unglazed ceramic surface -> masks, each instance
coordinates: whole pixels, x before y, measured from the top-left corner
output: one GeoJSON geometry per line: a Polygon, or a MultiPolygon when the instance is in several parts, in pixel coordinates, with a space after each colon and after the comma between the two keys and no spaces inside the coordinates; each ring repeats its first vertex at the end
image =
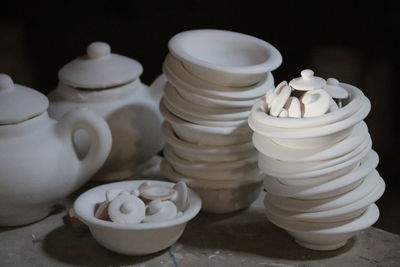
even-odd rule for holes
{"type": "Polygon", "coordinates": [[[96,203],[100,203],[104,201],[106,192],[111,189],[122,191],[126,190],[131,191],[137,190],[143,182],[148,182],[152,185],[159,185],[174,188],[175,184],[161,181],[139,181],[127,181],[107,184],[93,188],[79,196],[74,205],[74,209],[79,219],[83,221],[89,228],[93,236],[99,244],[110,250],[121,254],[132,255],[146,255],[160,251],[172,245],[180,237],[184,230],[187,222],[197,215],[201,207],[201,201],[197,194],[190,190],[188,196],[188,204],[180,215],[172,219],[151,221],[156,217],[148,218],[148,222],[132,224],[107,221],[99,219],[93,216],[96,203]]]}
{"type": "MultiPolygon", "coordinates": [[[[99,49],[100,56],[86,60],[79,58],[66,65],[60,72],[60,82],[55,90],[49,94],[50,104],[49,113],[51,117],[58,119],[68,111],[78,107],[85,107],[91,109],[106,120],[112,132],[113,143],[110,155],[104,165],[94,177],[95,180],[104,181],[122,180],[131,176],[136,172],[139,165],[149,159],[160,151],[164,144],[163,138],[160,129],[162,117],[158,109],[158,104],[162,94],[162,89],[158,87],[159,83],[152,87],[148,87],[141,82],[139,77],[142,72],[142,67],[137,61],[115,54],[109,54],[102,56],[103,44],[99,49]],[[95,78],[100,72],[102,76],[102,83],[96,87],[95,78]],[[78,70],[84,67],[88,77],[81,77],[78,70]]],[[[90,140],[85,132],[80,131],[75,136],[76,142],[81,144],[80,155],[85,155],[90,144],[90,140]]],[[[89,46],[88,53],[91,51],[89,46]]]]}
{"type": "Polygon", "coordinates": [[[41,219],[46,216],[56,202],[70,194],[88,180],[101,166],[105,161],[111,149],[111,134],[106,122],[92,111],[83,108],[71,111],[61,118],[59,122],[49,118],[46,111],[24,121],[0,125],[0,226],[11,226],[27,224],[41,219]],[[87,131],[92,139],[92,144],[86,156],[80,159],[77,155],[75,149],[76,144],[72,138],[74,131],[83,129],[87,131]]]}

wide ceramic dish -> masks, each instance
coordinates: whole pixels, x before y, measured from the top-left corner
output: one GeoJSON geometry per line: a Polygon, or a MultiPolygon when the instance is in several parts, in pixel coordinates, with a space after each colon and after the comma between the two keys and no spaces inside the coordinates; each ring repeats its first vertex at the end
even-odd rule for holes
{"type": "Polygon", "coordinates": [[[161,102],[160,107],[160,113],[164,116],[165,120],[169,122],[177,136],[181,139],[188,142],[198,144],[210,145],[219,146],[223,146],[244,143],[251,141],[251,129],[247,125],[243,125],[243,127],[214,127],[194,124],[179,118],[167,110],[161,102]]]}
{"type": "Polygon", "coordinates": [[[371,204],[358,218],[341,222],[329,223],[315,223],[295,221],[286,221],[281,219],[266,211],[267,218],[274,224],[281,228],[285,229],[289,234],[293,236],[298,244],[306,248],[317,250],[333,250],[344,246],[348,240],[358,232],[369,227],[375,223],[379,217],[379,210],[375,204],[371,204]]]}
{"type": "Polygon", "coordinates": [[[319,199],[309,200],[300,199],[284,197],[278,196],[273,194],[269,194],[268,193],[266,197],[270,200],[268,201],[272,203],[278,208],[284,210],[296,212],[316,212],[339,208],[350,204],[362,198],[370,193],[379,183],[382,180],[375,169],[374,171],[361,181],[360,185],[353,189],[348,192],[332,197],[319,199]]]}
{"type": "Polygon", "coordinates": [[[287,128],[291,129],[316,127],[330,124],[347,119],[359,110],[362,105],[364,105],[366,98],[360,89],[348,84],[340,83],[340,86],[348,91],[350,100],[340,109],[334,112],[327,113],[323,115],[316,117],[310,117],[298,119],[294,118],[279,118],[272,116],[266,115],[264,107],[264,99],[258,101],[253,107],[251,116],[252,120],[272,127],[287,128]]]}
{"type": "Polygon", "coordinates": [[[266,73],[272,71],[280,66],[282,59],[281,55],[278,50],[268,43],[260,39],[239,33],[220,30],[193,30],[176,34],[169,42],[169,51],[176,57],[183,62],[188,71],[201,78],[210,82],[220,84],[225,86],[240,87],[252,85],[260,81],[266,73]]]}
{"type": "Polygon", "coordinates": [[[235,161],[223,162],[194,162],[183,159],[178,157],[171,146],[167,144],[164,150],[164,154],[165,158],[173,167],[177,172],[185,176],[193,178],[210,180],[210,176],[217,181],[222,180],[236,180],[245,178],[244,174],[248,173],[249,170],[253,170],[257,168],[257,156],[253,155],[252,157],[235,161]]]}
{"type": "Polygon", "coordinates": [[[191,103],[186,100],[180,96],[176,89],[168,82],[165,87],[164,94],[164,98],[167,103],[173,106],[174,110],[178,110],[180,114],[185,114],[184,117],[192,117],[196,118],[200,120],[227,121],[247,120],[247,118],[250,113],[250,107],[240,108],[223,109],[204,107],[191,103]]]}
{"type": "Polygon", "coordinates": [[[361,160],[360,166],[359,166],[351,172],[343,176],[319,185],[309,186],[291,186],[283,184],[276,178],[268,177],[264,180],[264,184],[267,190],[279,196],[306,199],[316,199],[332,197],[350,191],[359,185],[363,179],[377,167],[379,161],[379,157],[375,151],[371,150],[366,157],[361,160]]]}
{"type": "Polygon", "coordinates": [[[188,72],[181,62],[170,54],[169,53],[163,65],[163,71],[169,82],[177,88],[211,98],[229,101],[238,101],[259,99],[265,94],[267,90],[274,87],[274,77],[270,72],[260,81],[254,85],[246,87],[226,87],[207,82],[195,76],[188,72]]]}
{"type": "Polygon", "coordinates": [[[269,157],[284,161],[295,162],[304,162],[328,160],[342,156],[349,153],[361,145],[364,140],[368,137],[368,130],[365,123],[361,123],[352,128],[348,136],[335,144],[315,148],[301,149],[296,149],[279,145],[274,142],[269,138],[258,134],[259,133],[253,133],[253,143],[257,150],[269,157]]]}
{"type": "Polygon", "coordinates": [[[199,194],[199,195],[202,200],[202,210],[211,213],[227,213],[236,211],[247,208],[257,199],[261,191],[262,177],[256,169],[252,169],[245,179],[230,181],[212,181],[212,177],[207,181],[196,179],[192,179],[184,176],[174,171],[170,164],[164,160],[161,165],[161,170],[169,180],[176,182],[183,181],[187,183],[189,187],[199,194]]]}
{"type": "MultiPolygon", "coordinates": [[[[96,187],[80,195],[74,204],[74,210],[79,219],[87,225],[96,241],[106,248],[115,252],[128,255],[146,255],[160,251],[172,245],[182,234],[187,222],[197,215],[201,207],[201,199],[191,190],[189,194],[189,202],[188,207],[184,210],[182,215],[174,219],[161,222],[155,222],[135,224],[126,224],[102,220],[94,217],[95,209],[96,204],[105,201],[106,190],[114,189],[124,191],[130,191],[137,188],[145,181],[141,180],[135,181],[128,181],[108,184],[96,187]]],[[[159,181],[148,181],[151,183],[171,187],[175,184],[172,183],[159,181]]]]}
{"type": "Polygon", "coordinates": [[[177,156],[190,161],[211,162],[225,162],[234,161],[256,156],[258,154],[253,145],[252,142],[250,142],[239,144],[223,146],[215,146],[196,144],[190,143],[180,139],[176,136],[172,129],[172,127],[166,120],[162,125],[162,131],[164,136],[166,140],[172,147],[177,156]]]}
{"type": "Polygon", "coordinates": [[[285,174],[291,174],[299,172],[318,170],[333,166],[344,162],[351,159],[355,156],[362,152],[365,148],[371,148],[372,144],[370,137],[364,139],[362,143],[352,151],[346,154],[331,159],[325,160],[316,161],[300,162],[294,162],[278,160],[267,156],[259,152],[259,164],[265,166],[262,168],[267,168],[273,172],[285,174]]]}
{"type": "MultiPolygon", "coordinates": [[[[382,178],[378,177],[379,181],[375,188],[374,188],[369,192],[361,198],[353,202],[348,205],[343,206],[333,209],[326,210],[313,212],[291,211],[284,210],[277,207],[275,203],[275,199],[271,198],[265,198],[264,204],[269,213],[273,214],[275,216],[285,220],[289,220],[309,222],[335,222],[342,221],[354,218],[358,216],[365,211],[368,206],[378,200],[382,195],[385,189],[385,184],[382,178]]],[[[371,175],[379,175],[375,173],[371,175]]]]}

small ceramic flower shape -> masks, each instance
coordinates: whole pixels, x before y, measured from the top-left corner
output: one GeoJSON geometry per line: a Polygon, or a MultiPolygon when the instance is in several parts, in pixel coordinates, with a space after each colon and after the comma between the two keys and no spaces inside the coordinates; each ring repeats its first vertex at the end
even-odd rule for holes
{"type": "Polygon", "coordinates": [[[157,222],[169,220],[174,218],[177,217],[178,213],[177,208],[173,202],[168,200],[164,201],[163,201],[159,199],[155,199],[150,202],[147,207],[147,214],[144,219],[143,222],[157,222]]]}
{"type": "Polygon", "coordinates": [[[146,208],[144,203],[141,199],[134,195],[130,194],[127,192],[123,192],[117,196],[109,203],[108,208],[108,213],[109,217],[113,222],[124,223],[138,223],[142,222],[145,217],[146,208]]]}

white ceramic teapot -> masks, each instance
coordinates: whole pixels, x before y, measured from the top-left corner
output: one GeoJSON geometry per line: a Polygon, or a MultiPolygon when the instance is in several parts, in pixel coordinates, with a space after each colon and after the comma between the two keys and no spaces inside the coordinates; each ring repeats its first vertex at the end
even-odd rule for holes
{"type": "Polygon", "coordinates": [[[90,178],[104,163],[110,151],[112,139],[110,130],[104,119],[87,109],[76,109],[67,114],[58,122],[48,117],[47,109],[49,104],[48,99],[39,92],[20,85],[14,84],[11,78],[4,74],[0,74],[0,226],[10,226],[27,224],[38,220],[46,216],[50,212],[52,205],[74,191],[90,178]],[[92,143],[88,152],[82,159],[78,158],[72,138],[73,132],[79,129],[84,129],[89,133],[92,143]]]}
{"type": "MultiPolygon", "coordinates": [[[[141,82],[139,77],[142,73],[143,69],[140,63],[133,59],[110,52],[110,46],[102,42],[95,42],[88,46],[86,55],[77,58],[61,68],[58,75],[60,80],[57,88],[49,96],[50,102],[49,115],[57,119],[67,112],[76,107],[87,107],[105,118],[110,127],[113,138],[113,144],[111,152],[105,164],[93,178],[99,181],[109,181],[125,179],[131,177],[137,170],[139,165],[158,153],[162,148],[164,143],[161,132],[162,117],[159,112],[158,105],[163,91],[153,87],[148,87],[141,82]]],[[[75,137],[77,143],[83,144],[84,149],[78,152],[85,154],[89,145],[89,140],[84,132],[79,132],[75,137]]]]}

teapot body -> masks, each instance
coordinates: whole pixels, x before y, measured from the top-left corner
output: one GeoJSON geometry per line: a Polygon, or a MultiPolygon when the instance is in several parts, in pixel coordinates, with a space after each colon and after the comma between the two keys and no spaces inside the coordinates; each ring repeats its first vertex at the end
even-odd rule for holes
{"type": "MultiPolygon", "coordinates": [[[[58,201],[70,194],[88,180],[92,171],[86,172],[82,170],[82,163],[77,157],[73,145],[66,139],[65,130],[53,119],[49,118],[46,112],[38,116],[20,123],[0,126],[0,226],[11,226],[27,224],[38,220],[44,217],[50,212],[53,205],[58,201]]],[[[92,164],[98,165],[97,161],[92,164]]]]}
{"type": "MultiPolygon", "coordinates": [[[[161,131],[162,116],[159,112],[158,105],[162,92],[142,84],[139,78],[134,81],[118,87],[102,90],[80,90],[61,83],[49,95],[50,102],[49,113],[51,117],[58,119],[70,110],[79,107],[85,107],[90,109],[105,119],[107,122],[112,134],[112,146],[110,154],[103,166],[92,178],[98,181],[112,181],[119,180],[131,177],[137,170],[139,165],[158,153],[162,148],[164,143],[161,131]]],[[[76,133],[74,137],[76,142],[80,144],[79,154],[84,155],[90,145],[90,140],[85,132],[80,131],[76,133]]]]}

